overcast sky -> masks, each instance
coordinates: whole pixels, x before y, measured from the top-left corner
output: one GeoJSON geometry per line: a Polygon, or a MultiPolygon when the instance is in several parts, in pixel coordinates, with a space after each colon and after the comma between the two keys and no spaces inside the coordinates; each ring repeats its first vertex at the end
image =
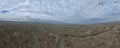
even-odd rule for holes
{"type": "Polygon", "coordinates": [[[120,21],[120,0],[0,0],[0,20],[9,21],[33,21],[30,19],[44,20],[48,20],[60,22],[69,23],[82,24],[83,23],[96,23],[103,22],[116,21],[120,21]]]}

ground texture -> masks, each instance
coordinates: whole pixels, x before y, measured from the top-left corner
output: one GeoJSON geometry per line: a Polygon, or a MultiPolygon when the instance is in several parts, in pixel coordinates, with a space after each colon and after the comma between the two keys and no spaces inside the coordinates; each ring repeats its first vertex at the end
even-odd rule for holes
{"type": "Polygon", "coordinates": [[[24,23],[8,22],[1,22],[0,25],[0,48],[120,48],[120,24],[118,23],[99,24],[93,25],[60,25],[44,24],[28,23],[24,23]]]}

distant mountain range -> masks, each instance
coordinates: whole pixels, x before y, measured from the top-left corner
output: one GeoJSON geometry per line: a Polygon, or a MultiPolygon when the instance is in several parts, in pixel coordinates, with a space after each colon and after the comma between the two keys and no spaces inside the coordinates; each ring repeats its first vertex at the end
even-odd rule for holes
{"type": "Polygon", "coordinates": [[[50,20],[45,20],[33,18],[28,20],[31,20],[29,21],[11,21],[0,19],[0,21],[1,21],[5,22],[3,21],[10,22],[30,22],[37,23],[41,23],[54,24],[67,24],[63,22],[61,22],[50,20]]]}
{"type": "Polygon", "coordinates": [[[47,20],[35,19],[31,19],[31,22],[43,23],[47,23],[54,24],[63,24],[65,23],[61,22],[51,20],[47,20]]]}

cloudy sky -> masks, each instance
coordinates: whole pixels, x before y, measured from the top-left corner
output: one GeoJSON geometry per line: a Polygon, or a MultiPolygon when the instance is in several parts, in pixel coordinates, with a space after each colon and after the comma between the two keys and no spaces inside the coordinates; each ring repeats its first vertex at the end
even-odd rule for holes
{"type": "Polygon", "coordinates": [[[0,0],[0,20],[5,21],[32,21],[36,19],[42,21],[40,20],[54,21],[58,22],[71,23],[79,24],[86,23],[94,23],[105,22],[116,21],[120,21],[120,0],[0,0]]]}

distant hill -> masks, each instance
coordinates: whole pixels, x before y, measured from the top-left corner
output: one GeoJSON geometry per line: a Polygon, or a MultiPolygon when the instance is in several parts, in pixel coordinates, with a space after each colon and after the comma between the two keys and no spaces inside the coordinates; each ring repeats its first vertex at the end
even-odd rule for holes
{"type": "Polygon", "coordinates": [[[27,22],[36,23],[40,23],[53,24],[67,24],[67,23],[55,21],[49,20],[43,20],[37,19],[33,19],[30,21],[6,21],[1,19],[0,22],[27,22]]]}

